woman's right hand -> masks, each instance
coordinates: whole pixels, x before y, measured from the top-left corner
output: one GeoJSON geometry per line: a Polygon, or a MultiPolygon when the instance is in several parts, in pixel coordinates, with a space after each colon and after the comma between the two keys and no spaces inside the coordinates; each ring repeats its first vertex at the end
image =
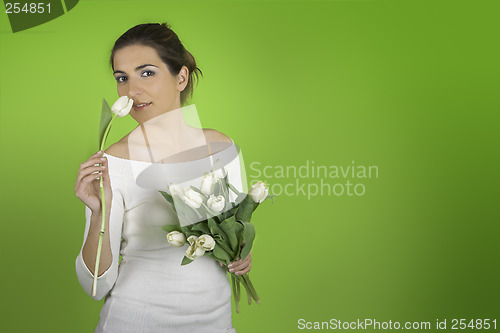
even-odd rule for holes
{"type": "Polygon", "coordinates": [[[103,183],[105,195],[105,199],[108,204],[112,198],[112,194],[108,169],[108,161],[106,157],[102,157],[103,152],[98,152],[90,157],[89,159],[80,165],[75,186],[75,194],[80,200],[94,212],[101,212],[101,202],[100,181],[99,177],[103,176],[103,183]],[[102,166],[95,166],[95,164],[102,164],[102,166]],[[100,171],[103,174],[99,174],[100,171]]]}

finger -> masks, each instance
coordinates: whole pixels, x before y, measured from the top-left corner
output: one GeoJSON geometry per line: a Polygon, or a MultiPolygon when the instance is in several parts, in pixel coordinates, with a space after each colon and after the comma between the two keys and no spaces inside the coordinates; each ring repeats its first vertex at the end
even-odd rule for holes
{"type": "Polygon", "coordinates": [[[250,263],[251,263],[251,252],[249,252],[249,253],[245,258],[244,260],[240,260],[233,262],[231,267],[227,266],[230,268],[234,268],[234,272],[235,272],[241,269],[250,263]]]}
{"type": "Polygon", "coordinates": [[[103,160],[103,167],[104,165],[103,173],[104,177],[103,175],[103,181],[108,182],[109,182],[109,174],[108,161],[107,158],[104,162],[103,160]]]}
{"type": "Polygon", "coordinates": [[[99,155],[95,156],[93,156],[86,161],[81,164],[79,170],[82,170],[90,166],[93,166],[97,164],[101,164],[108,159],[106,157],[102,157],[100,153],[99,155]]]}
{"type": "Polygon", "coordinates": [[[92,156],[86,161],[80,164],[78,172],[78,177],[79,175],[80,179],[83,177],[80,177],[81,173],[87,168],[91,166],[94,166],[102,163],[107,159],[104,157],[100,155],[102,155],[102,151],[101,153],[97,153],[92,156]]]}
{"type": "Polygon", "coordinates": [[[81,171],[82,178],[88,175],[93,173],[102,171],[106,170],[106,165],[101,165],[103,166],[94,166],[88,167],[81,171]]]}
{"type": "Polygon", "coordinates": [[[107,171],[107,165],[102,165],[104,166],[97,166],[89,167],[81,171],[78,176],[75,185],[75,191],[78,191],[78,188],[83,185],[83,186],[87,186],[81,182],[86,177],[93,174],[97,174],[98,172],[107,171]]]}
{"type": "Polygon", "coordinates": [[[251,261],[251,254],[249,251],[249,253],[242,261],[240,258],[239,262],[243,262],[242,263],[251,261]]]}
{"type": "Polygon", "coordinates": [[[232,267],[240,264],[242,262],[238,257],[238,259],[233,261],[229,263],[228,267],[232,267]]]}
{"type": "Polygon", "coordinates": [[[84,177],[80,183],[80,185],[75,191],[77,197],[81,197],[84,189],[88,186],[91,182],[96,180],[99,181],[99,177],[103,176],[101,175],[103,174],[96,173],[94,174],[89,175],[85,177],[84,177]]]}
{"type": "Polygon", "coordinates": [[[97,182],[102,175],[102,171],[99,172],[95,173],[94,173],[87,176],[82,179],[81,186],[82,184],[81,189],[85,189],[87,187],[85,186],[91,183],[91,182],[97,180],[97,182]]]}
{"type": "Polygon", "coordinates": [[[234,273],[237,275],[241,275],[245,274],[249,272],[251,268],[251,264],[249,264],[249,265],[242,269],[234,273]]]}
{"type": "Polygon", "coordinates": [[[237,275],[241,275],[246,273],[250,270],[251,264],[252,263],[246,263],[242,265],[239,265],[241,266],[235,268],[233,272],[234,273],[237,275]]]}
{"type": "Polygon", "coordinates": [[[237,260],[229,263],[233,265],[238,265],[242,263],[243,262],[249,262],[247,261],[251,260],[251,250],[247,256],[246,256],[244,260],[241,260],[241,257],[238,257],[237,260]]]}
{"type": "Polygon", "coordinates": [[[241,261],[233,264],[230,268],[230,272],[235,272],[240,271],[240,270],[245,268],[250,263],[247,261],[241,261]]]}

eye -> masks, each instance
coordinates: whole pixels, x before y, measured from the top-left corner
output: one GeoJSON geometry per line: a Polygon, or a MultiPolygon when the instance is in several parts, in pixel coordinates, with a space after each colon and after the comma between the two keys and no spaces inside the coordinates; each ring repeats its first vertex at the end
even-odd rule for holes
{"type": "Polygon", "coordinates": [[[142,74],[149,73],[151,74],[146,76],[146,77],[155,75],[155,72],[154,72],[150,70],[146,70],[142,72],[142,74]]]}
{"type": "Polygon", "coordinates": [[[118,83],[123,83],[124,81],[120,79],[127,79],[126,76],[119,76],[115,78],[118,83]]]}

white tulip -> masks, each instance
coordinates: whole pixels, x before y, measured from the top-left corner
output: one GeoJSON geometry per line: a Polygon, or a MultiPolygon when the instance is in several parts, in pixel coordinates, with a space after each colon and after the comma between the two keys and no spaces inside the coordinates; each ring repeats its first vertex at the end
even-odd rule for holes
{"type": "Polygon", "coordinates": [[[207,201],[207,204],[210,209],[216,212],[219,212],[223,210],[225,206],[225,200],[223,196],[221,195],[217,196],[211,195],[207,201]]]}
{"type": "Polygon", "coordinates": [[[175,195],[177,195],[181,197],[182,199],[184,192],[181,186],[178,185],[173,183],[170,183],[168,186],[169,191],[172,196],[175,195]]]}
{"type": "Polygon", "coordinates": [[[173,231],[169,233],[168,233],[166,237],[169,243],[174,246],[176,247],[180,247],[184,245],[186,243],[186,239],[184,234],[178,231],[173,231]]]}
{"type": "Polygon", "coordinates": [[[262,203],[267,196],[268,196],[269,190],[265,183],[261,181],[259,181],[250,188],[249,193],[249,194],[254,202],[258,203],[262,203]]]}
{"type": "Polygon", "coordinates": [[[218,159],[214,162],[214,166],[213,166],[215,169],[214,174],[216,178],[216,179],[220,179],[224,178],[227,174],[227,170],[225,166],[224,161],[220,159],[218,159]]]}
{"type": "Polygon", "coordinates": [[[130,99],[126,96],[122,96],[117,99],[117,100],[113,105],[111,109],[111,111],[119,117],[123,117],[127,115],[130,111],[132,107],[134,102],[133,99],[130,99]]]}
{"type": "Polygon", "coordinates": [[[215,183],[217,180],[214,174],[206,172],[203,177],[201,181],[200,189],[203,194],[207,195],[207,196],[212,194],[213,192],[213,187],[215,183]]]}
{"type": "Polygon", "coordinates": [[[190,246],[189,246],[185,253],[186,257],[192,260],[193,260],[196,258],[203,256],[205,252],[205,250],[203,247],[199,246],[196,245],[196,243],[190,246]]]}
{"type": "Polygon", "coordinates": [[[227,175],[227,171],[226,167],[222,167],[215,170],[215,175],[216,179],[222,179],[227,175]]]}
{"type": "Polygon", "coordinates": [[[192,245],[197,242],[198,237],[194,235],[192,235],[188,237],[187,240],[188,241],[190,245],[192,245]]]}
{"type": "Polygon", "coordinates": [[[187,188],[184,193],[184,195],[182,198],[185,203],[189,206],[196,209],[200,207],[203,201],[200,193],[197,192],[190,188],[187,188]]]}
{"type": "Polygon", "coordinates": [[[199,237],[198,237],[196,241],[196,245],[205,249],[206,251],[213,250],[215,246],[215,242],[213,238],[210,235],[204,234],[199,237]]]}

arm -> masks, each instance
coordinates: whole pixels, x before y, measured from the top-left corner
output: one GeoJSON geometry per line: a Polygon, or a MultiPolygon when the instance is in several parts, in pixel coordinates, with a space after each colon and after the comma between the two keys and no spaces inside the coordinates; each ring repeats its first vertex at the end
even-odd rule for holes
{"type": "Polygon", "coordinates": [[[92,296],[92,289],[97,250],[102,221],[100,212],[92,212],[89,207],[85,206],[85,215],[86,221],[83,245],[75,261],[77,277],[82,287],[89,296],[96,300],[101,300],[111,290],[114,285],[118,275],[119,255],[124,211],[123,196],[117,189],[122,179],[116,176],[111,180],[112,190],[112,199],[110,203],[106,208],[106,212],[105,233],[103,237],[97,282],[97,291],[96,296],[92,296]]]}

